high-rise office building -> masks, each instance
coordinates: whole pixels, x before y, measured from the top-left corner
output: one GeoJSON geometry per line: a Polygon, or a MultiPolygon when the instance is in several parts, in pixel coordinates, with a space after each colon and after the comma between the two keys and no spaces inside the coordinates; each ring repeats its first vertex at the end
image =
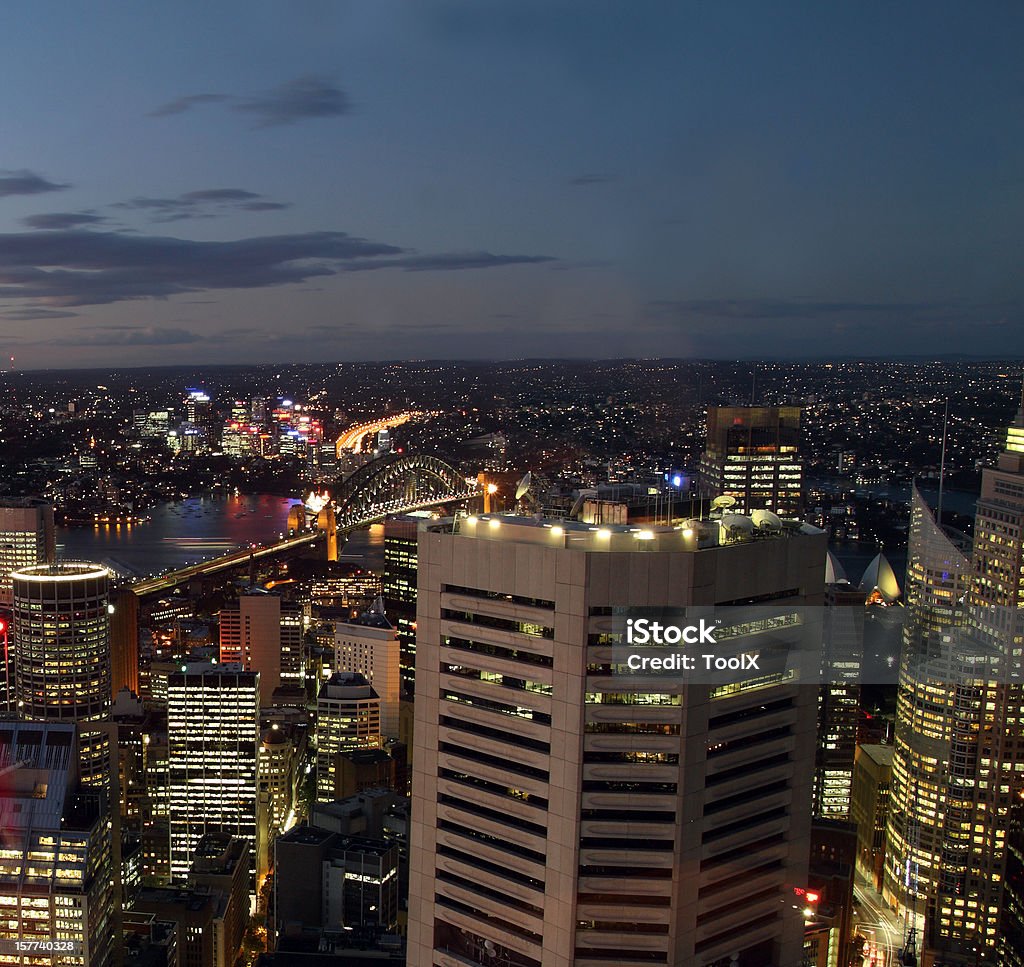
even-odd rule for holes
{"type": "Polygon", "coordinates": [[[706,449],[700,464],[699,484],[702,494],[709,497],[727,495],[736,499],[735,509],[743,514],[755,509],[766,509],[784,517],[799,516],[803,498],[803,470],[800,454],[800,407],[708,407],[706,449]]]}
{"type": "Polygon", "coordinates": [[[881,893],[883,876],[892,771],[893,749],[892,745],[862,744],[857,747],[851,795],[851,820],[857,828],[857,865],[870,879],[877,891],[881,893]]]}
{"type": "MultiPolygon", "coordinates": [[[[950,614],[951,627],[921,634],[905,642],[913,657],[924,652],[905,681],[901,673],[886,869],[886,889],[903,911],[924,916],[925,943],[929,956],[945,964],[966,965],[992,959],[1007,868],[1009,817],[1024,784],[1024,688],[1019,682],[1024,646],[1024,432],[1024,402],[994,468],[984,470],[975,523],[970,580],[962,580],[959,566],[943,573],[936,605],[950,614]]],[[[942,544],[933,530],[930,540],[938,548],[942,544]]]]}
{"type": "Polygon", "coordinates": [[[0,770],[3,776],[3,793],[0,797],[0,939],[4,941],[3,960],[7,964],[50,963],[102,967],[113,964],[115,923],[111,829],[103,794],[80,785],[78,747],[73,723],[8,722],[0,726],[0,770]],[[15,941],[56,941],[64,948],[54,954],[18,954],[9,946],[15,941]]]}
{"type": "Polygon", "coordinates": [[[301,762],[300,755],[293,742],[291,730],[275,724],[264,730],[262,735],[258,769],[260,791],[267,794],[269,807],[268,828],[273,835],[283,830],[295,802],[301,762]]]}
{"type": "Polygon", "coordinates": [[[1007,858],[1005,874],[1005,884],[997,942],[996,961],[997,967],[1024,967],[1024,798],[1011,807],[1007,845],[1007,858]]]}
{"type": "Polygon", "coordinates": [[[304,645],[303,639],[305,627],[303,609],[298,603],[281,601],[280,622],[280,681],[282,685],[304,687],[306,675],[304,645]]]}
{"type": "Polygon", "coordinates": [[[379,696],[363,675],[351,672],[338,672],[321,685],[317,700],[316,744],[317,748],[316,769],[317,801],[328,802],[336,798],[337,758],[339,753],[356,749],[379,748],[381,744],[381,704],[379,696]]]}
{"type": "Polygon", "coordinates": [[[15,708],[20,718],[31,721],[74,722],[79,726],[82,782],[109,790],[110,730],[105,724],[109,721],[112,701],[109,625],[109,571],[100,565],[81,562],[64,562],[24,567],[13,572],[13,647],[15,671],[15,708]]]}
{"type": "Polygon", "coordinates": [[[818,675],[803,685],[785,672],[717,685],[681,681],[677,675],[622,680],[614,655],[616,616],[679,608],[768,603],[778,608],[778,623],[730,624],[722,633],[756,637],[771,626],[784,633],[822,606],[826,534],[804,525],[763,532],[709,520],[685,529],[600,528],[508,516],[424,524],[419,543],[417,690],[410,870],[409,962],[419,965],[500,964],[516,967],[581,967],[592,964],[761,967],[800,964],[804,924],[793,890],[807,883],[818,675]]]}
{"type": "Polygon", "coordinates": [[[384,613],[383,602],[379,599],[371,609],[351,621],[338,621],[335,625],[335,671],[362,674],[380,698],[380,730],[383,737],[398,739],[400,681],[398,633],[384,613]]]}
{"type": "Polygon", "coordinates": [[[55,535],[53,507],[44,501],[32,498],[10,499],[0,500],[0,605],[9,605],[12,601],[13,590],[11,576],[12,572],[23,567],[53,562],[55,558],[55,535]]]}
{"type": "Polygon", "coordinates": [[[923,916],[926,898],[936,894],[942,860],[950,743],[955,712],[950,681],[955,629],[963,622],[966,597],[974,574],[966,545],[958,537],[940,526],[916,486],[912,493],[905,595],[905,616],[900,664],[892,772],[892,790],[886,849],[889,857],[883,893],[894,907],[923,916]]]}
{"type": "Polygon", "coordinates": [[[209,832],[227,832],[257,845],[251,856],[259,855],[257,758],[260,739],[259,716],[259,674],[234,667],[197,663],[188,664],[168,678],[168,800],[171,876],[182,879],[187,875],[199,840],[209,832]]]}
{"type": "Polygon", "coordinates": [[[954,690],[954,710],[941,873],[937,896],[930,902],[926,917],[928,945],[949,960],[958,957],[966,963],[977,949],[989,954],[996,936],[1006,870],[1009,814],[1024,786],[1024,686],[1018,684],[1024,657],[1024,399],[1015,421],[1008,429],[1004,448],[995,467],[984,469],[975,520],[972,561],[974,570],[963,621],[972,661],[979,654],[990,660],[994,672],[979,689],[973,666],[959,676],[962,683],[954,690]]]}
{"type": "Polygon", "coordinates": [[[110,603],[111,687],[113,697],[126,688],[137,694],[139,693],[139,599],[129,586],[112,591],[110,603]]]}
{"type": "Polygon", "coordinates": [[[400,645],[400,660],[402,697],[411,697],[414,693],[415,671],[417,561],[417,547],[419,518],[401,517],[384,521],[384,568],[382,593],[387,614],[396,628],[400,645]]]}
{"type": "Polygon", "coordinates": [[[823,681],[819,695],[818,718],[818,737],[812,810],[816,818],[845,821],[849,819],[853,771],[857,741],[864,645],[865,594],[851,585],[830,551],[826,575],[826,608],[824,615],[823,681]]]}
{"type": "MultiPolygon", "coordinates": [[[[220,613],[220,661],[225,664],[238,663],[245,669],[260,672],[260,704],[270,705],[274,690],[282,683],[282,603],[279,595],[256,589],[249,589],[238,597],[237,607],[223,609],[220,613]]],[[[295,635],[290,634],[289,643],[295,635]]]]}

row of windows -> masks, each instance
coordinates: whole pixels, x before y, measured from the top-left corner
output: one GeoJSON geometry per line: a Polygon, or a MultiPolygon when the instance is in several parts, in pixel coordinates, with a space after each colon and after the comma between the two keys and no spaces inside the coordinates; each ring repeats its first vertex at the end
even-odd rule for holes
{"type": "Polygon", "coordinates": [[[518,662],[523,662],[549,668],[553,666],[553,657],[533,653],[529,651],[483,642],[479,642],[458,637],[448,636],[442,636],[442,645],[475,653],[518,662]]]}
{"type": "Polygon", "coordinates": [[[525,606],[553,610],[556,603],[552,600],[534,598],[460,586],[443,584],[442,592],[472,597],[484,600],[502,601],[525,606]]]}

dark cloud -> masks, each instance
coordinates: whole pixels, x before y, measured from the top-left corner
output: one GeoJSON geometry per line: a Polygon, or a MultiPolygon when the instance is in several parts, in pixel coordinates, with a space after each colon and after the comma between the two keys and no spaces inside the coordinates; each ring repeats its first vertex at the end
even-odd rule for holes
{"type": "Polygon", "coordinates": [[[255,201],[246,203],[239,206],[242,210],[258,212],[261,211],[267,211],[282,210],[291,207],[290,203],[273,202],[265,201],[255,201]]]}
{"type": "Polygon", "coordinates": [[[108,327],[91,327],[95,331],[81,333],[52,340],[54,344],[65,346],[90,347],[115,346],[119,347],[142,346],[166,346],[187,344],[201,341],[201,336],[189,330],[170,327],[145,327],[112,326],[108,327]]]}
{"type": "Polygon", "coordinates": [[[189,201],[200,202],[206,201],[213,202],[225,202],[246,201],[260,198],[260,194],[237,188],[221,188],[192,191],[184,194],[179,198],[189,201]]]}
{"type": "Polygon", "coordinates": [[[40,194],[50,192],[63,190],[71,186],[64,184],[60,184],[52,182],[30,171],[22,169],[23,170],[8,170],[0,171],[0,197],[40,194]]]}
{"type": "Polygon", "coordinates": [[[206,219],[218,217],[233,210],[240,210],[257,212],[281,210],[290,206],[286,203],[264,200],[261,194],[237,188],[219,188],[192,191],[172,198],[148,197],[137,197],[126,201],[114,203],[110,207],[123,210],[149,211],[153,223],[166,223],[190,219],[206,219]]]}
{"type": "Polygon", "coordinates": [[[547,263],[556,261],[553,257],[540,255],[497,255],[487,252],[471,252],[469,253],[445,253],[434,255],[411,255],[379,261],[359,261],[342,266],[347,271],[363,271],[379,269],[399,269],[407,271],[443,271],[501,267],[510,265],[547,263]]]}
{"type": "Polygon", "coordinates": [[[213,93],[207,93],[181,97],[166,103],[151,111],[148,116],[155,117],[163,117],[182,113],[199,104],[222,102],[230,99],[228,95],[213,93]]]}
{"type": "Polygon", "coordinates": [[[257,119],[257,127],[282,126],[303,120],[341,116],[350,112],[351,104],[347,94],[329,79],[319,75],[306,75],[284,83],[264,94],[241,97],[219,93],[208,93],[181,97],[164,104],[149,113],[150,117],[163,117],[184,113],[198,104],[228,102],[231,111],[247,114],[257,119]]]}
{"type": "Polygon", "coordinates": [[[491,254],[487,252],[428,255],[410,253],[400,247],[332,231],[252,237],[229,241],[200,241],[136,233],[77,230],[0,234],[0,300],[33,301],[27,308],[55,309],[206,292],[213,290],[260,288],[301,283],[342,272],[387,268],[415,271],[475,269],[552,261],[548,256],[491,254]]]}
{"type": "Polygon", "coordinates": [[[61,230],[102,223],[108,220],[104,217],[88,212],[73,213],[65,212],[63,213],[46,213],[28,216],[21,219],[22,223],[34,229],[49,230],[61,230]]]}
{"type": "Polygon", "coordinates": [[[2,317],[13,321],[73,318],[79,314],[73,312],[40,308],[23,308],[4,311],[2,317]]]}
{"type": "Polygon", "coordinates": [[[168,237],[74,230],[63,232],[12,233],[0,236],[0,299],[36,299],[48,305],[71,306],[105,304],[134,299],[160,297],[215,289],[268,287],[302,282],[318,276],[332,275],[349,261],[402,254],[400,248],[335,232],[325,232],[257,237],[224,242],[195,241],[168,237]]]}
{"type": "Polygon", "coordinates": [[[285,125],[308,119],[338,116],[349,113],[351,106],[348,95],[327,79],[317,75],[308,75],[283,84],[262,96],[247,98],[231,106],[232,110],[253,115],[258,119],[260,127],[285,125]]]}
{"type": "Polygon", "coordinates": [[[571,178],[568,183],[573,186],[588,186],[607,183],[615,181],[617,176],[609,174],[595,173],[584,173],[571,178]]]}

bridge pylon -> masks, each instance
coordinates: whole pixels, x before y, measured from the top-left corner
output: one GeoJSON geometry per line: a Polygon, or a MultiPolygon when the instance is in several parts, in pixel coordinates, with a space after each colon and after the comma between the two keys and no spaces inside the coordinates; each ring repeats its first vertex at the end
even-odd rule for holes
{"type": "Polygon", "coordinates": [[[327,561],[337,562],[339,557],[338,536],[335,513],[333,505],[329,504],[319,511],[316,521],[317,527],[325,533],[327,561]]]}

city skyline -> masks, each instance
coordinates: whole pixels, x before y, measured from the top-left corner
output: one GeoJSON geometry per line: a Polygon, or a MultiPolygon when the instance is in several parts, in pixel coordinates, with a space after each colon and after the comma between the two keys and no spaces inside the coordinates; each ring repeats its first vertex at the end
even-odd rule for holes
{"type": "Polygon", "coordinates": [[[611,4],[307,4],[285,15],[233,5],[142,12],[124,3],[87,15],[20,4],[0,45],[9,74],[8,133],[0,163],[0,350],[22,368],[395,358],[632,357],[734,358],[949,353],[1020,355],[1023,300],[1018,275],[1022,96],[1014,47],[1024,13],[1014,7],[909,6],[894,10],[798,6],[786,17],[757,7],[634,9],[611,4]]]}

